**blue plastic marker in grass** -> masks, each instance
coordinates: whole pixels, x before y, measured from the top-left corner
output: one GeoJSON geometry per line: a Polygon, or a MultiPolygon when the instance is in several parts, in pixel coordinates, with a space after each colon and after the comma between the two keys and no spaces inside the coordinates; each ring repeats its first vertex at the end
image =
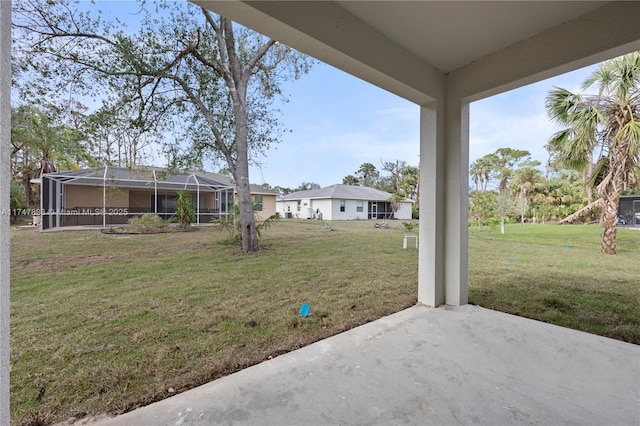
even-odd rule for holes
{"type": "Polygon", "coordinates": [[[309,305],[308,305],[304,302],[303,301],[299,312],[299,314],[303,317],[307,317],[309,313],[310,309],[309,305]]]}
{"type": "Polygon", "coordinates": [[[571,247],[568,243],[565,247],[567,249],[569,249],[571,247]]]}
{"type": "Polygon", "coordinates": [[[509,257],[509,262],[512,263],[514,262],[514,260],[512,256],[510,259],[509,257]]]}

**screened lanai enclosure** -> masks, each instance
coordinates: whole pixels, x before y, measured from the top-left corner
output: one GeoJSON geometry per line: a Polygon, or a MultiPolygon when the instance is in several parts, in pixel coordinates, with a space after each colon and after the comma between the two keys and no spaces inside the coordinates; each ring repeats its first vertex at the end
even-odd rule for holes
{"type": "Polygon", "coordinates": [[[176,212],[177,191],[183,190],[192,196],[192,204],[196,212],[196,223],[201,224],[225,217],[234,201],[234,188],[212,180],[195,172],[185,173],[171,173],[159,168],[126,168],[106,166],[89,169],[44,174],[41,179],[41,229],[46,230],[58,227],[75,226],[100,226],[104,227],[126,224],[131,217],[147,214],[155,214],[165,219],[170,219],[176,212]]]}
{"type": "Polygon", "coordinates": [[[640,227],[640,194],[636,195],[628,195],[620,197],[618,213],[618,225],[630,227],[640,227]]]}

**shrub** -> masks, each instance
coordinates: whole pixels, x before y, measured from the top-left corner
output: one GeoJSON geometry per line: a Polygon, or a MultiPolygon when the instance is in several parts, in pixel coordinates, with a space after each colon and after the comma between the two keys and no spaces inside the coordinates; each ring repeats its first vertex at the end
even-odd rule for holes
{"type": "MultiPolygon", "coordinates": [[[[235,203],[229,211],[230,215],[226,218],[223,218],[220,222],[221,228],[229,233],[229,238],[220,242],[221,244],[228,245],[241,245],[241,240],[242,236],[239,211],[239,206],[235,203]]],[[[280,220],[279,216],[277,213],[260,222],[256,221],[256,230],[258,238],[262,238],[262,231],[268,228],[280,220]]]]}
{"type": "Polygon", "coordinates": [[[196,210],[193,208],[191,196],[184,190],[177,191],[176,209],[175,216],[182,229],[186,229],[190,227],[191,223],[196,220],[196,210]]]}
{"type": "Polygon", "coordinates": [[[143,215],[134,217],[129,220],[129,227],[132,232],[149,233],[159,232],[163,232],[168,231],[169,223],[157,215],[143,214],[143,215]]]}

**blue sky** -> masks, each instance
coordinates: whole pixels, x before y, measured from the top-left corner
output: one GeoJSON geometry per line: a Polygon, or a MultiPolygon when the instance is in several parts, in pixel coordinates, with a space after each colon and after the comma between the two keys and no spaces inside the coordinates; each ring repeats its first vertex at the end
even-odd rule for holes
{"type": "MultiPolygon", "coordinates": [[[[282,108],[282,122],[291,132],[284,135],[280,144],[271,149],[260,159],[261,167],[252,167],[251,182],[294,188],[304,182],[314,182],[324,186],[342,182],[344,176],[355,173],[362,163],[371,162],[381,171],[381,161],[403,160],[412,165],[419,165],[419,106],[325,64],[318,64],[306,76],[286,86],[291,101],[282,108]]],[[[544,107],[545,96],[555,86],[580,92],[582,83],[598,67],[595,65],[473,103],[470,109],[470,162],[501,147],[506,147],[529,150],[534,158],[545,164],[548,155],[543,145],[558,128],[548,120],[544,107]]]]}

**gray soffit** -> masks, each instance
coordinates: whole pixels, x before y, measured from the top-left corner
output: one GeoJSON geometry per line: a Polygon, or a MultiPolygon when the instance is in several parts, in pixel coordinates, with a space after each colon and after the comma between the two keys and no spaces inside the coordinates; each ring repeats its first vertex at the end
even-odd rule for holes
{"type": "Polygon", "coordinates": [[[400,96],[422,105],[443,97],[443,82],[447,79],[454,81],[475,80],[461,95],[474,99],[494,94],[640,49],[640,2],[570,1],[223,1],[195,0],[196,3],[400,96]]]}

